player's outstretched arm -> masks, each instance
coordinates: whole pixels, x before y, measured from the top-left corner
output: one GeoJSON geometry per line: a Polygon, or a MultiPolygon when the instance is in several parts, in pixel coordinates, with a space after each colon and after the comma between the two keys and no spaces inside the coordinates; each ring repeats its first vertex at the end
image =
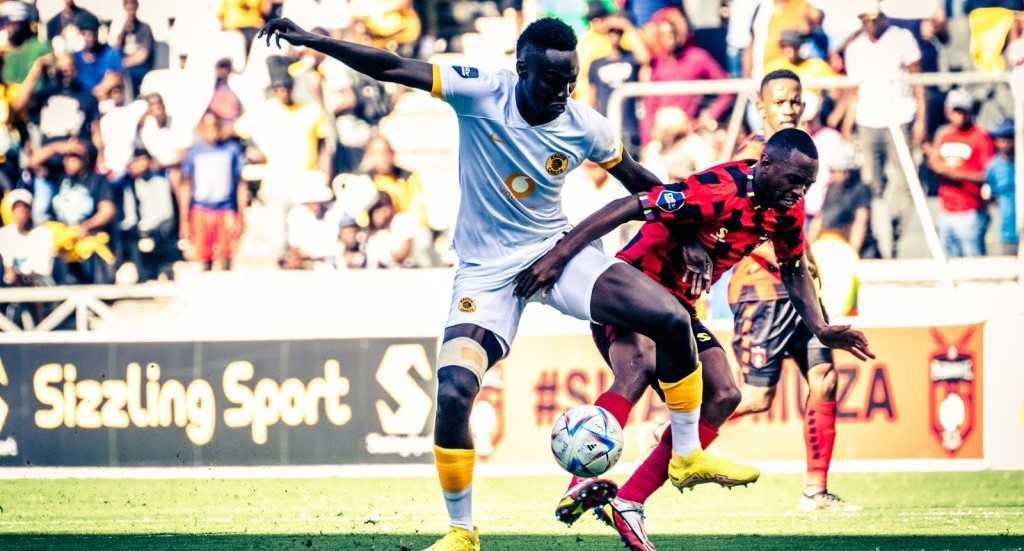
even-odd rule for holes
{"type": "Polygon", "coordinates": [[[404,58],[385,50],[346,41],[338,40],[308,32],[287,18],[270,20],[259,32],[257,38],[265,37],[268,47],[274,38],[278,47],[282,38],[292,44],[311,48],[341,61],[355,70],[377,80],[397,83],[422,90],[430,91],[433,83],[433,69],[431,65],[419,60],[404,58]]]}
{"type": "Polygon", "coordinates": [[[547,291],[559,278],[565,266],[583,247],[605,235],[625,222],[632,220],[642,220],[644,215],[640,202],[636,196],[628,196],[613,201],[587,217],[577,226],[565,235],[553,249],[544,255],[516,277],[515,295],[526,298],[541,290],[545,299],[547,291]]]}
{"type": "Polygon", "coordinates": [[[624,149],[622,161],[607,171],[615,178],[631,193],[636,193],[644,191],[648,191],[652,188],[664,184],[652,173],[641,165],[624,149]]]}
{"type": "Polygon", "coordinates": [[[782,280],[798,313],[813,333],[822,343],[831,348],[839,348],[849,352],[860,360],[875,358],[869,347],[867,339],[862,332],[853,329],[848,325],[829,325],[825,320],[814,286],[812,278],[808,270],[808,260],[803,254],[799,260],[780,263],[782,280]]]}

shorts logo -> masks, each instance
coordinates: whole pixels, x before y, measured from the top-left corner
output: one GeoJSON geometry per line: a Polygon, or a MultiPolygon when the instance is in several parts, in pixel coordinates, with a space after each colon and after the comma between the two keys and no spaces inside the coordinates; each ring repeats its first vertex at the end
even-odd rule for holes
{"type": "Polygon", "coordinates": [[[654,203],[662,210],[666,212],[672,212],[681,208],[685,203],[685,196],[682,192],[666,190],[662,190],[654,203]]]}
{"type": "Polygon", "coordinates": [[[546,171],[553,176],[557,176],[565,172],[569,166],[568,157],[561,153],[554,153],[546,160],[546,171]]]}
{"type": "Polygon", "coordinates": [[[468,297],[464,297],[459,299],[458,304],[458,308],[460,312],[465,313],[474,313],[476,310],[476,304],[474,299],[468,297]]]}
{"type": "Polygon", "coordinates": [[[695,336],[698,341],[703,343],[710,342],[712,338],[708,333],[704,332],[698,332],[695,336]]]}
{"type": "Polygon", "coordinates": [[[765,366],[767,360],[767,356],[765,347],[759,346],[751,347],[750,354],[751,354],[750,363],[755,369],[759,369],[765,366]]]}
{"type": "Polygon", "coordinates": [[[931,380],[931,391],[929,395],[929,405],[931,426],[935,437],[948,454],[955,455],[961,448],[974,427],[976,403],[975,395],[975,370],[973,354],[967,349],[971,339],[975,332],[975,328],[971,327],[955,342],[948,341],[944,335],[934,328],[930,331],[937,349],[932,355],[929,364],[929,372],[931,380]]]}
{"type": "Polygon", "coordinates": [[[477,68],[460,66],[452,66],[452,68],[461,78],[466,79],[473,79],[478,78],[479,72],[477,68]]]}

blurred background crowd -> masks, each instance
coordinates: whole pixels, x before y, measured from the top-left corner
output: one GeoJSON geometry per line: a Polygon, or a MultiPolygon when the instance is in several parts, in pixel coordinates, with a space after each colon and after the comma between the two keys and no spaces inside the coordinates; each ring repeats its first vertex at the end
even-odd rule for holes
{"type": "MultiPolygon", "coordinates": [[[[0,5],[0,191],[0,244],[5,286],[136,282],[172,278],[177,270],[288,269],[341,270],[448,266],[455,261],[448,240],[458,200],[457,129],[451,109],[425,94],[375,82],[314,51],[254,41],[258,29],[271,17],[288,17],[313,32],[385,48],[429,61],[475,65],[489,70],[512,69],[516,35],[526,23],[540,16],[560,17],[578,31],[581,70],[575,96],[607,114],[611,92],[626,83],[761,77],[775,69],[789,69],[806,78],[846,75],[860,83],[856,88],[805,88],[803,122],[820,147],[821,173],[807,200],[811,238],[836,234],[864,258],[927,257],[904,172],[888,126],[894,121],[903,132],[945,251],[950,256],[1017,254],[1019,241],[1015,220],[1013,95],[1005,83],[918,87],[892,81],[912,73],[963,72],[1006,74],[1024,62],[1024,1],[996,0],[523,0],[4,0],[0,5]]],[[[735,143],[762,126],[752,105],[744,117],[740,139],[730,142],[726,131],[736,96],[653,96],[625,101],[622,136],[632,154],[664,180],[678,180],[731,156],[735,143]]],[[[563,203],[573,223],[626,191],[597,166],[585,166],[569,175],[563,203]]],[[[630,236],[628,228],[608,240],[609,251],[630,236]]]]}

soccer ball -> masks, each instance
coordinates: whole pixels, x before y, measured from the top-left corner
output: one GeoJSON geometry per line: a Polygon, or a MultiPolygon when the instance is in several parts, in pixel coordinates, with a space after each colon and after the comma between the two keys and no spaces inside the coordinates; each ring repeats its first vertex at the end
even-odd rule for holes
{"type": "Polygon", "coordinates": [[[553,428],[551,438],[551,446],[554,457],[563,468],[574,475],[585,478],[598,476],[604,473],[616,463],[621,455],[623,447],[623,438],[621,426],[613,416],[605,409],[595,405],[582,405],[564,412],[557,420],[553,428]]]}

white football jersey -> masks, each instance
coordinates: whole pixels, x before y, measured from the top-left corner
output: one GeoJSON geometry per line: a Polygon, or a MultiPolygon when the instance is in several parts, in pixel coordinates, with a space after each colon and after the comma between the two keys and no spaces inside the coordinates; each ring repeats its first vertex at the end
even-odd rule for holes
{"type": "Polygon", "coordinates": [[[586,105],[570,99],[564,112],[555,119],[543,125],[531,126],[523,119],[516,104],[515,89],[519,77],[508,71],[492,74],[468,67],[435,65],[432,94],[450,104],[458,115],[460,134],[459,164],[461,201],[454,234],[454,248],[463,262],[477,264],[510,262],[515,258],[531,260],[545,251],[551,238],[570,228],[562,207],[560,194],[566,175],[588,158],[607,169],[619,163],[623,155],[621,142],[616,138],[607,119],[586,105]]]}

